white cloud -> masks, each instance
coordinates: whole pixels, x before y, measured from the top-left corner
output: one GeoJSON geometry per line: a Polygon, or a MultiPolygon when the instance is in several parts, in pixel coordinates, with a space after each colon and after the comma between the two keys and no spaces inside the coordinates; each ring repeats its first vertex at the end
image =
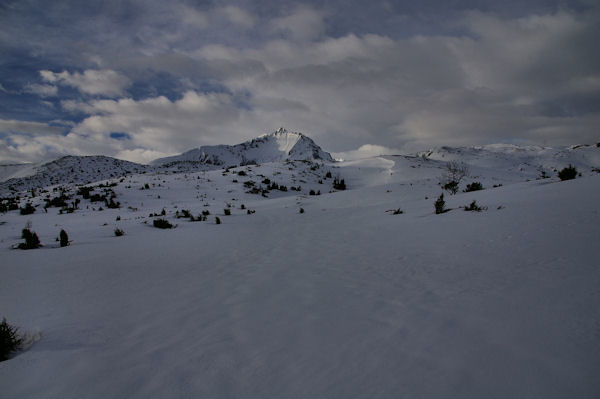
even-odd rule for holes
{"type": "Polygon", "coordinates": [[[40,73],[42,79],[50,83],[59,84],[74,87],[83,93],[95,95],[99,95],[120,96],[124,94],[124,89],[131,85],[131,81],[127,77],[113,70],[86,70],[82,73],[76,72],[72,73],[65,71],[58,73],[43,69],[40,73]]]}
{"type": "Polygon", "coordinates": [[[33,84],[29,84],[25,86],[25,91],[31,93],[38,95],[42,97],[54,97],[57,95],[58,89],[55,85],[33,84]]]}
{"type": "Polygon", "coordinates": [[[269,24],[273,32],[286,35],[296,40],[310,40],[315,39],[322,35],[325,26],[324,21],[325,13],[303,5],[295,8],[291,14],[273,19],[269,24]]]}
{"type": "Polygon", "coordinates": [[[53,126],[46,123],[38,122],[25,121],[0,119],[0,132],[5,133],[16,133],[29,135],[52,134],[60,134],[64,132],[65,128],[60,126],[53,126]]]}

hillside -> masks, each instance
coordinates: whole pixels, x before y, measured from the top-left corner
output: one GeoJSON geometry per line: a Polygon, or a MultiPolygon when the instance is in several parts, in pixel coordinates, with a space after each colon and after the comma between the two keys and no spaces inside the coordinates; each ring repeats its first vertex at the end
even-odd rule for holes
{"type": "Polygon", "coordinates": [[[18,205],[32,204],[36,212],[23,216],[16,210],[0,213],[0,300],[3,316],[28,336],[28,348],[0,365],[2,395],[10,398],[153,397],[349,397],[481,398],[492,397],[594,398],[599,390],[600,354],[597,347],[600,316],[599,224],[600,178],[594,159],[600,148],[590,147],[583,152],[572,149],[530,157],[526,163],[510,149],[442,149],[427,156],[383,156],[348,162],[327,163],[316,160],[295,160],[177,173],[161,168],[96,182],[84,189],[69,187],[22,193],[18,205]],[[439,178],[447,172],[447,158],[469,166],[456,196],[444,191],[447,212],[434,214],[434,202],[442,192],[439,178]],[[39,235],[43,248],[24,251],[14,249],[26,225],[39,235]],[[561,169],[572,162],[582,173],[573,180],[560,182],[552,168],[543,179],[538,166],[561,169]],[[67,230],[71,244],[62,249],[55,240],[61,229],[67,230]],[[176,227],[164,230],[152,227],[156,219],[166,219],[176,227]],[[482,182],[483,190],[464,193],[467,183],[482,182]],[[344,179],[347,190],[336,189],[333,182],[344,179]],[[475,200],[481,211],[464,211],[475,200]],[[54,206],[61,195],[68,206],[54,206]],[[118,238],[114,233],[118,227],[126,233],[118,238]]]}

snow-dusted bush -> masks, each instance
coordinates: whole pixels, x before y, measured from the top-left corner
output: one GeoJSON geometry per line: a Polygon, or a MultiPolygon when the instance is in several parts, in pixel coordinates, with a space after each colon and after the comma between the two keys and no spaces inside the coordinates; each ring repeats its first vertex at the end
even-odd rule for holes
{"type": "Polygon", "coordinates": [[[221,221],[219,217],[215,217],[215,224],[221,224],[221,221]]]}
{"type": "Polygon", "coordinates": [[[35,207],[33,207],[31,203],[26,203],[26,205],[22,208],[20,208],[20,214],[22,215],[26,215],[33,214],[35,211],[35,207]]]}
{"type": "Polygon", "coordinates": [[[463,163],[455,161],[451,161],[446,164],[446,169],[444,173],[440,179],[440,185],[446,190],[455,195],[458,190],[460,181],[465,177],[469,175],[469,169],[467,165],[463,163]]]}
{"type": "Polygon", "coordinates": [[[227,208],[225,208],[224,211],[224,215],[228,216],[231,215],[231,209],[227,208]]]}
{"type": "Polygon", "coordinates": [[[569,164],[569,166],[564,168],[558,173],[558,177],[562,180],[566,180],[575,179],[577,175],[577,170],[573,165],[569,164]]]}
{"type": "Polygon", "coordinates": [[[63,247],[68,246],[69,244],[69,238],[67,232],[63,229],[62,228],[59,234],[60,246],[63,247]]]}
{"type": "Polygon", "coordinates": [[[453,180],[446,183],[442,186],[444,190],[448,191],[449,192],[454,195],[455,194],[457,193],[459,188],[459,184],[458,182],[453,180]]]}
{"type": "Polygon", "coordinates": [[[447,209],[445,209],[445,202],[443,193],[442,193],[435,202],[434,205],[435,210],[435,214],[439,214],[443,213],[447,211],[447,209]]]}
{"type": "Polygon", "coordinates": [[[478,205],[477,204],[475,200],[473,201],[472,201],[470,205],[464,207],[464,210],[467,211],[474,211],[479,212],[483,210],[487,210],[487,207],[482,207],[478,205]]]}
{"type": "Polygon", "coordinates": [[[340,179],[336,177],[333,182],[333,188],[336,190],[344,190],[346,189],[346,185],[344,179],[340,179]]]}
{"type": "Polygon", "coordinates": [[[299,210],[299,214],[300,212],[301,214],[305,212],[304,208],[300,208],[299,210]]]}
{"type": "Polygon", "coordinates": [[[35,249],[40,247],[41,245],[38,235],[34,232],[33,232],[28,228],[23,228],[21,237],[26,241],[24,243],[20,243],[17,248],[25,250],[30,249],[35,249]]]}
{"type": "Polygon", "coordinates": [[[468,183],[465,190],[463,191],[466,192],[471,192],[476,191],[483,190],[483,187],[481,183],[479,182],[473,182],[469,184],[468,183]]]}
{"type": "Polygon", "coordinates": [[[170,228],[168,229],[173,228],[173,226],[168,220],[164,219],[157,219],[153,220],[153,226],[157,228],[165,229],[170,228]]]}
{"type": "Polygon", "coordinates": [[[116,228],[114,231],[115,236],[120,237],[118,236],[123,236],[125,234],[123,230],[119,228],[116,228]]]}
{"type": "Polygon", "coordinates": [[[18,329],[12,325],[8,324],[5,318],[3,318],[0,324],[0,362],[8,359],[12,353],[21,349],[22,341],[18,333],[18,329]]]}

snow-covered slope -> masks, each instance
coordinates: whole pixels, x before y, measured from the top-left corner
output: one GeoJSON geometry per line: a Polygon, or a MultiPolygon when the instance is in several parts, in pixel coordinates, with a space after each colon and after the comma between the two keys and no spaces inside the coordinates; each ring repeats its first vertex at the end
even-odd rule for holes
{"type": "Polygon", "coordinates": [[[443,161],[449,161],[458,160],[472,166],[501,170],[507,170],[515,172],[523,172],[531,176],[539,175],[543,172],[548,175],[555,175],[557,171],[571,164],[584,174],[600,167],[600,149],[598,145],[581,145],[559,148],[536,146],[521,146],[506,144],[494,144],[477,147],[441,147],[417,153],[417,155],[428,159],[443,161]]]}
{"type": "Polygon", "coordinates": [[[311,139],[301,133],[290,132],[282,127],[276,131],[243,143],[231,146],[226,145],[206,146],[191,150],[180,155],[154,160],[151,165],[164,166],[173,166],[179,164],[196,164],[208,167],[219,168],[225,166],[231,166],[291,160],[319,160],[333,162],[331,155],[323,150],[311,139]]]}
{"type": "Polygon", "coordinates": [[[561,182],[553,171],[542,180],[535,165],[546,163],[533,157],[526,163],[508,151],[446,150],[438,156],[385,156],[349,162],[289,161],[178,173],[163,168],[94,183],[90,196],[110,195],[119,205],[117,209],[83,196],[86,191],[67,186],[63,190],[20,193],[19,204],[31,203],[37,211],[23,216],[16,210],[0,214],[0,315],[32,337],[32,345],[0,365],[1,397],[17,398],[125,397],[129,398],[208,397],[480,398],[484,397],[595,398],[600,390],[600,358],[598,328],[600,321],[600,246],[600,173],[594,160],[600,148],[590,146],[583,153],[574,148],[553,167],[577,164],[583,176],[561,182]],[[445,194],[447,212],[434,214],[434,201],[440,194],[439,178],[447,166],[446,158],[470,164],[470,172],[456,195],[445,194]],[[45,247],[24,251],[13,249],[26,225],[38,234],[45,247]],[[77,207],[71,212],[44,206],[60,194],[77,207]],[[55,239],[62,228],[68,232],[72,244],[61,249],[55,239]],[[464,185],[475,180],[482,182],[484,190],[463,193],[464,185]],[[164,231],[151,226],[160,217],[177,226],[164,231]],[[348,190],[334,190],[333,180],[344,179],[348,190]],[[466,213],[465,206],[475,201],[483,210],[466,213]],[[123,229],[125,236],[115,237],[115,228],[123,229]]]}
{"type": "Polygon", "coordinates": [[[50,162],[36,165],[30,164],[15,166],[12,174],[6,174],[6,178],[0,181],[0,195],[9,192],[14,192],[53,185],[74,184],[85,184],[105,179],[116,178],[136,173],[141,173],[154,169],[148,166],[105,156],[66,156],[50,162]]]}

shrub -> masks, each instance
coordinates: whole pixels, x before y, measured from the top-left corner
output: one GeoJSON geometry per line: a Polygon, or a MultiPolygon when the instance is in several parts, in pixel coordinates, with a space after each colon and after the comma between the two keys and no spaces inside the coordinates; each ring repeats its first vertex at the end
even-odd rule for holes
{"type": "Polygon", "coordinates": [[[440,214],[448,211],[445,208],[445,202],[444,197],[442,192],[434,204],[435,210],[435,214],[440,214]]]}
{"type": "Polygon", "coordinates": [[[224,211],[224,215],[228,216],[231,215],[231,210],[229,208],[225,208],[224,211]]]}
{"type": "Polygon", "coordinates": [[[18,330],[17,328],[8,324],[5,318],[3,318],[0,324],[0,361],[7,360],[12,353],[22,348],[22,338],[20,338],[17,332],[18,330]]]}
{"type": "Polygon", "coordinates": [[[20,214],[22,215],[26,215],[33,214],[35,211],[35,207],[33,207],[31,203],[26,203],[26,205],[22,208],[20,208],[20,214]]]}
{"type": "Polygon", "coordinates": [[[165,229],[170,228],[168,229],[173,228],[173,226],[168,220],[164,219],[157,219],[153,220],[153,226],[157,228],[165,229]]]}
{"type": "Polygon", "coordinates": [[[395,215],[401,214],[405,213],[400,209],[402,208],[397,208],[399,209],[392,210],[392,214],[395,215]]]}
{"type": "Polygon", "coordinates": [[[569,165],[569,166],[562,169],[558,174],[558,176],[561,180],[562,181],[566,180],[575,179],[577,175],[577,171],[575,167],[570,164],[569,165]]]}
{"type": "Polygon", "coordinates": [[[446,169],[444,173],[440,179],[440,183],[443,188],[453,194],[456,194],[460,181],[465,177],[469,175],[469,169],[466,164],[455,161],[451,161],[446,164],[446,169]]]}
{"type": "Polygon", "coordinates": [[[125,233],[122,229],[118,228],[117,227],[114,231],[115,236],[119,237],[124,235],[125,233]]]}
{"type": "Polygon", "coordinates": [[[35,232],[31,232],[28,228],[26,228],[22,230],[22,237],[25,241],[25,243],[20,243],[18,246],[19,249],[27,250],[28,249],[35,249],[40,247],[41,246],[40,241],[38,236],[35,232]]]}
{"type": "Polygon", "coordinates": [[[483,190],[483,187],[481,183],[479,182],[472,182],[471,184],[467,184],[466,189],[465,188],[464,192],[471,192],[476,191],[483,190]]]}
{"type": "Polygon", "coordinates": [[[470,205],[464,207],[464,210],[467,211],[474,211],[479,212],[488,208],[486,207],[482,207],[478,206],[475,200],[473,201],[472,201],[470,205]]]}
{"type": "Polygon", "coordinates": [[[209,216],[210,214],[209,210],[203,210],[202,212],[202,216],[209,216]]]}
{"type": "Polygon", "coordinates": [[[299,210],[299,214],[300,212],[301,214],[305,212],[306,211],[302,208],[300,208],[299,210]]]}
{"type": "Polygon", "coordinates": [[[219,217],[215,217],[215,222],[217,225],[222,223],[221,222],[221,221],[219,217]]]}
{"type": "Polygon", "coordinates": [[[255,212],[255,210],[252,210],[248,209],[247,212],[248,215],[254,214],[255,212]]]}
{"type": "Polygon", "coordinates": [[[450,192],[450,193],[454,195],[455,194],[458,192],[459,184],[457,181],[449,181],[443,185],[443,189],[450,192]]]}
{"type": "Polygon", "coordinates": [[[341,180],[336,177],[333,182],[333,188],[337,190],[344,190],[346,189],[346,185],[344,179],[341,179],[341,180]]]}
{"type": "Polygon", "coordinates": [[[69,240],[68,235],[64,229],[61,229],[60,234],[59,232],[60,247],[64,247],[69,245],[69,240]]]}

